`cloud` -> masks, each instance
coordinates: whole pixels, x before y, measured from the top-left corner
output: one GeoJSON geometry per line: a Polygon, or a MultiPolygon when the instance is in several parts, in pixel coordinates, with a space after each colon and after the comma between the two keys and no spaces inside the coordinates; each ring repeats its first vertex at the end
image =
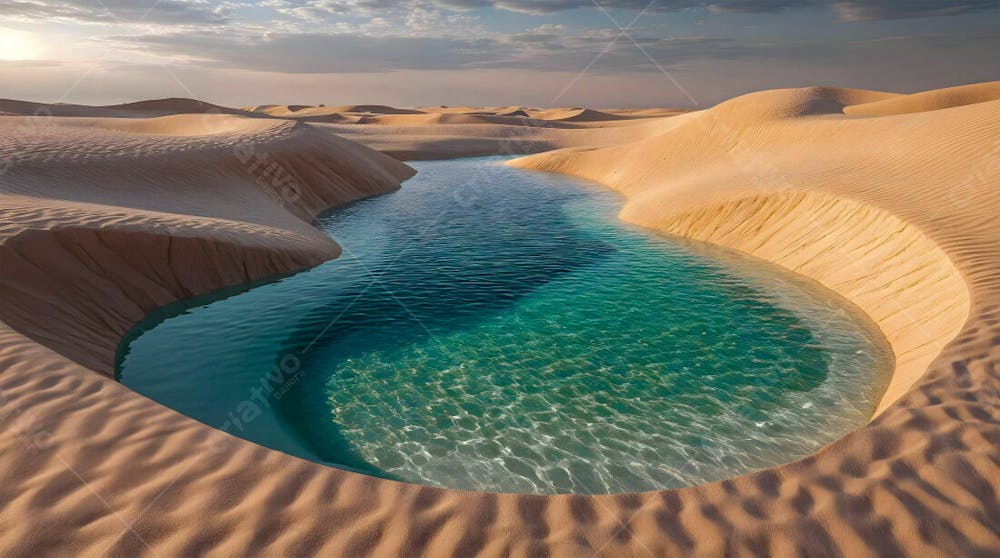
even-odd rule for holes
{"type": "Polygon", "coordinates": [[[924,52],[964,51],[973,57],[1000,47],[1000,39],[986,34],[941,34],[892,37],[891,47],[873,46],[870,40],[791,40],[775,41],[745,38],[701,37],[664,38],[638,35],[634,38],[640,49],[630,40],[613,40],[618,31],[606,29],[572,34],[560,26],[546,25],[518,33],[467,38],[406,36],[376,36],[354,33],[318,33],[178,32],[105,38],[114,46],[136,49],[196,66],[294,74],[305,73],[374,73],[410,70],[505,69],[576,72],[585,67],[597,75],[643,71],[656,73],[658,66],[677,71],[704,61],[746,62],[748,66],[795,65],[823,66],[845,64],[858,59],[924,52]]]}
{"type": "MultiPolygon", "coordinates": [[[[598,9],[593,0],[435,0],[435,3],[443,7],[458,9],[492,8],[510,11],[535,14],[548,14],[577,9],[598,9]]],[[[697,0],[667,0],[652,2],[648,0],[599,0],[600,6],[606,9],[619,9],[669,11],[702,6],[704,3],[697,0]]]]}
{"type": "Polygon", "coordinates": [[[833,6],[843,21],[861,21],[895,19],[914,17],[944,16],[996,9],[1000,8],[1000,0],[967,0],[963,1],[921,0],[893,1],[882,0],[878,1],[852,1],[834,2],[833,6]]]}
{"type": "Polygon", "coordinates": [[[376,37],[356,34],[302,33],[267,33],[260,35],[237,33],[175,32],[171,33],[113,37],[106,39],[121,46],[137,48],[167,57],[186,57],[208,65],[263,71],[291,73],[370,73],[405,69],[422,70],[453,69],[475,66],[480,63],[494,61],[511,54],[508,46],[491,39],[463,39],[393,36],[376,37]]]}
{"type": "Polygon", "coordinates": [[[40,60],[0,60],[0,68],[27,69],[50,68],[54,68],[68,66],[65,62],[57,60],[38,59],[40,60]]]}
{"type": "MultiPolygon", "coordinates": [[[[599,52],[604,52],[599,61],[590,68],[596,73],[654,70],[652,63],[630,40],[613,41],[617,31],[605,29],[569,35],[560,26],[546,25],[520,33],[491,35],[474,38],[412,36],[375,36],[359,33],[262,33],[232,32],[208,33],[191,31],[109,37],[104,40],[114,46],[141,50],[159,56],[187,61],[194,65],[289,73],[372,73],[402,70],[441,70],[497,68],[556,71],[577,71],[588,64],[599,52]]],[[[665,66],[688,60],[721,57],[732,59],[753,55],[761,50],[743,42],[722,38],[656,38],[636,36],[635,41],[665,66]]],[[[767,45],[764,50],[783,48],[767,45]]]]}
{"type": "MultiPolygon", "coordinates": [[[[945,16],[1000,8],[1000,0],[854,0],[846,1],[824,0],[659,0],[652,2],[648,0],[598,0],[599,6],[604,9],[647,10],[653,12],[668,12],[696,8],[706,9],[713,13],[772,13],[794,8],[821,7],[831,8],[845,21],[883,20],[916,17],[945,16]]],[[[490,8],[536,14],[547,14],[576,9],[597,9],[594,0],[434,0],[438,5],[455,9],[490,8]]],[[[364,4],[365,0],[357,0],[357,4],[364,4]]]]}
{"type": "MultiPolygon", "coordinates": [[[[801,8],[828,8],[843,21],[862,21],[941,16],[986,11],[1000,8],[1000,0],[663,0],[597,0],[597,4],[592,0],[247,0],[239,4],[228,0],[101,0],[0,0],[0,17],[28,21],[60,20],[87,23],[119,24],[150,23],[165,25],[218,24],[230,22],[232,11],[248,7],[267,9],[302,20],[316,22],[331,18],[358,16],[381,17],[397,16],[404,21],[408,14],[419,12],[430,15],[442,10],[445,14],[433,16],[443,21],[448,21],[448,12],[473,10],[486,8],[537,15],[546,15],[573,10],[644,10],[661,13],[700,9],[716,14],[735,13],[771,13],[801,8]]],[[[453,19],[451,23],[456,24],[461,20],[453,19]]]]}
{"type": "Polygon", "coordinates": [[[86,23],[119,24],[147,23],[168,24],[205,24],[222,23],[226,21],[226,5],[222,3],[216,4],[194,0],[161,0],[157,2],[137,2],[133,0],[103,0],[99,3],[92,0],[0,0],[0,14],[6,18],[34,21],[43,20],[62,20],[86,23]]]}

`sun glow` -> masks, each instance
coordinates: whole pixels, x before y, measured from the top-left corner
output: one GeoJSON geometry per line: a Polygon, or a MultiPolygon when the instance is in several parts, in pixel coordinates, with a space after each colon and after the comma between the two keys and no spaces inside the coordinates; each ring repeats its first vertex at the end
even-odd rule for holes
{"type": "Polygon", "coordinates": [[[27,60],[35,58],[41,50],[40,46],[31,33],[4,28],[0,28],[0,60],[27,60]]]}

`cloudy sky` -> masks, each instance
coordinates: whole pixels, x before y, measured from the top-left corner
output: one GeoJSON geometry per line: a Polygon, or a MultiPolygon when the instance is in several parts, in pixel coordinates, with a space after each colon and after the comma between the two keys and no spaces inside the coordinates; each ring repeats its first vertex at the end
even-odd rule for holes
{"type": "Polygon", "coordinates": [[[908,91],[1000,78],[1000,0],[746,0],[91,0],[0,0],[0,97],[48,101],[107,103],[173,96],[194,97],[229,105],[270,103],[511,104],[546,106],[705,106],[750,90],[820,84],[908,91]]]}

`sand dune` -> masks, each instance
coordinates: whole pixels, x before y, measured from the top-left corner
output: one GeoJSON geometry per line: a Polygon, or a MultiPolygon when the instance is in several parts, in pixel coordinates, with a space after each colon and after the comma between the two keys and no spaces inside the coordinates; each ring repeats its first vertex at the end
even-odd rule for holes
{"type": "Polygon", "coordinates": [[[105,117],[148,118],[178,114],[212,113],[217,114],[239,114],[248,115],[247,111],[220,106],[193,99],[179,98],[169,98],[113,105],[97,106],[56,103],[41,103],[4,99],[0,99],[0,111],[12,114],[31,116],[86,117],[105,117]]]}
{"type": "Polygon", "coordinates": [[[271,104],[264,104],[262,105],[254,105],[239,107],[239,109],[245,111],[249,112],[266,113],[270,109],[282,106],[283,105],[271,104]]]}
{"type": "Polygon", "coordinates": [[[266,133],[278,127],[290,125],[286,121],[260,118],[246,118],[238,116],[209,114],[178,114],[152,118],[125,118],[60,117],[55,124],[60,127],[75,128],[87,128],[133,134],[148,134],[170,136],[194,136],[224,134],[243,134],[266,133]]]}
{"type": "MultiPolygon", "coordinates": [[[[996,341],[1000,292],[1000,172],[995,164],[1000,127],[1000,101],[990,101],[996,86],[982,84],[906,96],[831,88],[766,91],[735,98],[709,110],[680,117],[638,142],[600,149],[569,149],[526,157],[511,164],[594,179],[622,192],[628,199],[620,216],[628,221],[664,231],[729,246],[775,262],[821,282],[847,297],[873,317],[890,341],[896,356],[896,371],[873,423],[843,438],[813,458],[775,471],[774,494],[823,493],[822,471],[848,468],[868,523],[884,520],[892,535],[839,546],[847,555],[863,552],[926,554],[930,545],[947,554],[970,554],[1000,548],[997,511],[991,497],[1000,486],[1000,414],[994,404],[1000,348],[996,341]],[[940,498],[948,486],[972,498],[958,502],[940,498]],[[976,490],[960,489],[962,473],[973,475],[976,490]],[[946,526],[948,532],[924,529],[928,522],[946,526]],[[948,446],[943,438],[965,441],[948,446]],[[878,117],[854,118],[863,111],[878,117]]],[[[827,533],[858,526],[835,512],[852,499],[836,497],[837,504],[808,508],[827,533]]],[[[772,546],[798,530],[784,526],[764,540],[772,546]]],[[[775,529],[774,515],[765,513],[761,523],[775,529]]],[[[747,478],[760,479],[772,473],[762,472],[747,478]]]]}
{"type": "Polygon", "coordinates": [[[280,120],[251,119],[233,116],[188,114],[151,119],[57,119],[40,126],[31,118],[8,117],[2,147],[13,163],[2,178],[5,216],[0,247],[4,270],[0,284],[4,304],[0,314],[7,325],[96,370],[110,374],[112,352],[125,328],[167,301],[210,289],[315,264],[338,253],[334,244],[308,224],[314,214],[328,207],[394,188],[412,171],[390,158],[308,126],[280,120]],[[75,312],[72,299],[118,301],[108,308],[75,312]],[[170,269],[174,257],[189,259],[188,268],[170,269]],[[201,269],[190,266],[204,257],[201,269]],[[183,257],[172,252],[191,251],[183,257]]]}
{"type": "Polygon", "coordinates": [[[824,87],[812,87],[808,88],[761,91],[730,99],[712,108],[703,120],[722,121],[730,121],[737,125],[758,121],[787,119],[804,116],[829,115],[843,114],[845,107],[856,104],[874,102],[895,97],[896,94],[853,89],[824,87]]]}
{"type": "Polygon", "coordinates": [[[601,146],[640,137],[643,133],[639,128],[646,125],[660,125],[653,122],[617,127],[583,127],[573,124],[543,123],[534,125],[538,121],[514,117],[520,123],[512,125],[501,122],[505,117],[475,117],[482,120],[477,123],[471,121],[455,124],[443,123],[434,125],[420,124],[389,124],[384,121],[379,124],[322,124],[324,128],[344,137],[403,160],[420,160],[492,155],[521,155],[573,146],[601,146]]]}
{"type": "Polygon", "coordinates": [[[898,96],[830,87],[758,92],[733,99],[709,110],[673,120],[671,126],[633,144],[599,150],[545,153],[513,163],[519,166],[564,172],[596,180],[623,192],[630,198],[622,212],[623,218],[650,227],[732,246],[780,262],[841,292],[877,320],[896,350],[897,373],[880,410],[903,394],[958,331],[967,314],[968,298],[961,275],[934,242],[917,228],[896,219],[899,191],[908,180],[940,188],[941,182],[969,177],[968,162],[982,155],[995,132],[996,118],[989,117],[1000,105],[988,103],[954,114],[930,112],[888,120],[842,118],[815,120],[812,116],[842,114],[848,103],[894,102],[898,96]],[[827,228],[808,224],[837,212],[843,212],[842,228],[852,227],[851,240],[866,239],[857,246],[826,234],[827,228]],[[788,203],[801,204],[802,222],[777,220],[788,203]],[[865,211],[882,224],[880,230],[867,230],[868,225],[847,223],[865,211]],[[773,244],[762,243],[759,236],[744,237],[724,224],[727,220],[753,230],[773,244]],[[860,267],[881,282],[879,291],[856,279],[860,267]],[[869,177],[870,168],[892,167],[894,174],[869,177]],[[864,193],[877,187],[894,188],[886,198],[864,193]],[[859,258],[851,250],[877,255],[877,262],[859,258]],[[892,251],[899,261],[883,262],[882,251],[892,251]],[[943,160],[926,152],[936,149],[953,156],[943,160]],[[855,168],[865,153],[872,157],[867,167],[855,168]],[[871,204],[856,209],[850,200],[860,198],[871,204]],[[784,241],[795,241],[804,245],[793,251],[784,241]],[[872,241],[882,246],[879,252],[871,252],[872,241]],[[814,258],[806,248],[818,250],[814,258]],[[898,291],[900,281],[908,288],[898,291]]]}
{"type": "Polygon", "coordinates": [[[453,113],[409,114],[366,116],[361,117],[356,123],[361,124],[370,124],[405,127],[426,126],[432,126],[436,127],[443,124],[493,124],[505,126],[565,127],[559,126],[560,122],[553,122],[521,115],[497,114],[489,112],[479,112],[475,113],[453,113]]]}
{"type": "Polygon", "coordinates": [[[605,121],[583,122],[551,121],[530,117],[502,115],[511,107],[492,107],[476,110],[472,107],[460,107],[436,112],[427,109],[427,114],[366,116],[353,123],[330,123],[326,128],[339,135],[404,160],[417,160],[488,155],[521,155],[574,146],[601,146],[638,139],[648,134],[650,129],[660,129],[669,118],[628,118],[605,121]]]}
{"type": "Polygon", "coordinates": [[[272,107],[262,111],[270,116],[306,122],[358,123],[365,116],[341,112],[334,108],[314,106],[296,105],[282,105],[272,107]]]}
{"type": "Polygon", "coordinates": [[[433,106],[417,107],[417,110],[428,113],[459,114],[497,114],[518,111],[526,111],[534,110],[519,106],[512,105],[502,106],[470,106],[466,105],[458,106],[450,106],[442,105],[440,106],[433,106]]]}
{"type": "Polygon", "coordinates": [[[248,110],[251,112],[266,114],[272,116],[290,116],[308,109],[315,109],[316,107],[309,105],[257,105],[259,106],[247,107],[240,110],[248,110]]]}
{"type": "Polygon", "coordinates": [[[571,109],[558,109],[535,111],[531,112],[532,117],[544,120],[552,121],[573,122],[594,122],[616,120],[623,118],[623,116],[602,112],[596,110],[583,108],[573,108],[571,109]]]}
{"type": "Polygon", "coordinates": [[[430,126],[444,124],[481,124],[486,122],[479,114],[464,114],[436,113],[432,114],[422,113],[405,113],[403,114],[393,114],[369,116],[362,117],[357,123],[362,124],[372,124],[396,126],[430,126]]]}
{"type": "MultiPolygon", "coordinates": [[[[230,114],[262,119],[276,119],[316,124],[330,124],[329,131],[404,160],[431,159],[498,154],[519,155],[572,146],[595,146],[624,141],[626,137],[641,137],[641,132],[615,131],[592,133],[594,129],[638,125],[657,120],[654,116],[677,114],[670,109],[644,109],[639,116],[614,116],[608,119],[576,118],[586,109],[551,109],[545,112],[559,118],[547,120],[524,115],[539,111],[516,106],[401,109],[380,105],[321,106],[265,104],[232,109],[190,99],[165,99],[119,105],[97,106],[33,103],[0,99],[0,113],[42,117],[59,117],[64,125],[72,118],[83,119],[74,124],[127,131],[156,133],[157,127],[166,126],[168,135],[171,124],[136,120],[188,114],[230,114]],[[105,120],[118,117],[123,121],[112,124],[105,120]]],[[[189,119],[189,128],[198,128],[196,121],[189,119]]],[[[210,133],[214,124],[208,124],[204,133],[210,133]]]]}
{"type": "Polygon", "coordinates": [[[605,127],[549,128],[482,123],[409,126],[304,123],[280,118],[197,114],[131,121],[127,119],[0,117],[2,201],[0,227],[0,422],[0,553],[6,556],[69,555],[332,555],[355,556],[647,555],[986,556],[1000,548],[1000,410],[995,403],[1000,384],[1000,239],[997,152],[1000,100],[897,115],[851,115],[851,107],[906,98],[854,90],[811,88],[750,94],[708,110],[605,127]],[[836,289],[871,314],[894,345],[897,375],[876,420],[802,461],[721,482],[677,490],[612,496],[539,496],[458,492],[394,483],[305,462],[221,433],[149,401],[107,377],[118,340],[127,327],[153,308],[181,297],[316,263],[337,254],[337,246],[307,223],[322,208],[393,188],[411,171],[404,165],[335,135],[343,129],[371,144],[416,145],[423,155],[455,154],[472,144],[499,152],[522,139],[532,148],[577,146],[516,161],[516,165],[590,177],[624,193],[623,217],[631,222],[726,245],[775,261],[836,289]]]}
{"type": "Polygon", "coordinates": [[[629,109],[600,109],[600,112],[635,118],[652,118],[669,116],[673,116],[685,113],[690,111],[684,109],[668,108],[659,108],[629,109]]]}
{"type": "Polygon", "coordinates": [[[529,117],[529,114],[524,110],[520,108],[515,108],[515,109],[498,112],[497,111],[496,116],[507,117],[529,117]]]}
{"type": "Polygon", "coordinates": [[[931,111],[991,101],[1000,99],[1000,81],[961,86],[923,92],[907,95],[894,96],[883,99],[847,107],[844,112],[848,114],[864,116],[882,116],[931,111]]]}
{"type": "Polygon", "coordinates": [[[423,114],[421,110],[412,109],[398,108],[382,105],[346,105],[344,106],[333,107],[334,112],[347,113],[359,113],[382,114],[388,115],[393,114],[423,114]]]}

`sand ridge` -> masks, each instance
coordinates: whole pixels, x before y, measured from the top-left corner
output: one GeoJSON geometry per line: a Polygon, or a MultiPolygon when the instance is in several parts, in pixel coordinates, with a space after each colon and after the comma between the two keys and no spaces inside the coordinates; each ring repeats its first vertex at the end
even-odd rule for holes
{"type": "Polygon", "coordinates": [[[108,375],[114,348],[127,327],[158,306],[191,294],[312,265],[339,254],[338,246],[308,224],[316,213],[329,207],[393,189],[413,171],[393,159],[300,123],[212,114],[189,114],[143,119],[58,119],[42,122],[30,117],[8,117],[1,147],[12,163],[3,177],[4,220],[0,230],[3,273],[0,283],[3,322],[59,351],[108,375]],[[115,300],[114,307],[101,311],[93,306],[77,313],[72,297],[90,301],[115,300]]]}
{"type": "Polygon", "coordinates": [[[194,99],[180,98],[167,98],[112,105],[98,106],[80,105],[64,103],[42,103],[5,99],[0,99],[0,111],[11,114],[41,117],[59,117],[66,116],[108,118],[121,117],[148,118],[178,114],[199,114],[203,113],[220,114],[233,114],[254,116],[247,111],[221,106],[194,99]]]}
{"type": "MultiPolygon", "coordinates": [[[[135,394],[105,375],[120,331],[151,306],[223,284],[300,268],[336,255],[336,246],[306,223],[317,210],[357,197],[391,189],[409,174],[405,166],[332,134],[337,126],[213,114],[207,124],[148,124],[156,133],[80,121],[38,130],[0,133],[0,151],[5,157],[0,254],[3,284],[0,335],[0,449],[0,554],[15,556],[49,553],[99,555],[530,555],[816,555],[988,555],[1000,548],[1000,413],[997,409],[1000,311],[997,142],[1000,134],[997,100],[907,114],[864,117],[847,114],[851,106],[894,99],[893,95],[816,88],[757,93],[704,111],[591,129],[530,128],[533,141],[577,146],[520,160],[517,165],[585,176],[616,188],[627,197],[622,216],[632,222],[733,246],[826,281],[870,313],[890,336],[899,363],[909,359],[912,384],[872,422],[804,460],[729,480],[680,490],[594,497],[464,493],[379,480],[302,461],[220,433],[135,394]],[[277,203],[271,182],[249,172],[234,150],[249,143],[272,155],[302,188],[300,201],[277,203]],[[929,344],[914,343],[911,357],[899,353],[913,323],[932,338],[929,344]],[[254,121],[249,131],[227,119],[254,121]],[[911,315],[896,318],[899,299],[911,315]]],[[[417,155],[446,156],[461,152],[463,141],[496,150],[497,131],[477,124],[414,127],[407,138],[417,155]]],[[[383,126],[357,135],[374,146],[398,130],[383,126]]]]}
{"type": "MultiPolygon", "coordinates": [[[[495,107],[424,107],[391,111],[363,105],[369,112],[339,112],[340,119],[311,118],[308,111],[329,109],[308,109],[297,112],[295,118],[325,124],[331,132],[404,160],[419,160],[488,155],[521,155],[574,146],[596,146],[617,143],[644,136],[643,127],[656,126],[659,119],[685,112],[665,109],[646,109],[633,114],[628,111],[617,113],[586,109],[538,109],[515,106],[495,107]]],[[[279,109],[271,108],[270,113],[279,115],[279,109]]],[[[347,110],[360,108],[348,105],[347,110]]],[[[344,106],[328,110],[342,110],[344,106]]]]}
{"type": "Polygon", "coordinates": [[[1000,99],[1000,82],[987,82],[973,85],[960,86],[905,95],[897,95],[886,98],[865,103],[855,104],[845,108],[844,113],[862,116],[882,116],[939,110],[954,107],[985,102],[1000,99]]]}

